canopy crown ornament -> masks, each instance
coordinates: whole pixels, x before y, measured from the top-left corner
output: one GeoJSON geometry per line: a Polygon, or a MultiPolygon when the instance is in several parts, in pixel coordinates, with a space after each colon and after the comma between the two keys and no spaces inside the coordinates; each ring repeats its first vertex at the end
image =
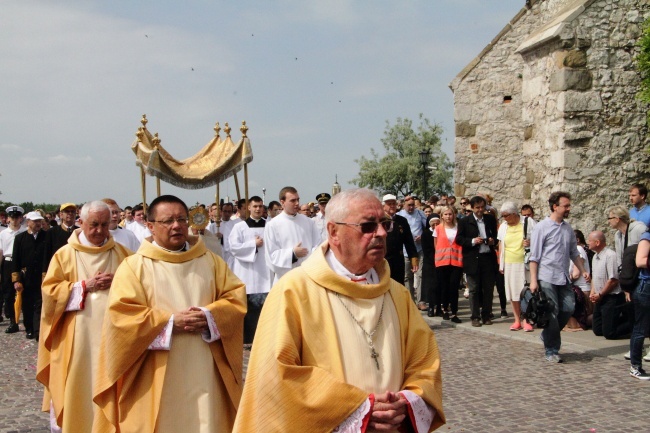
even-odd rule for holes
{"type": "Polygon", "coordinates": [[[219,135],[221,128],[219,122],[216,122],[214,128],[213,128],[215,132],[215,137],[219,137],[219,135]]]}
{"type": "Polygon", "coordinates": [[[247,137],[247,132],[249,128],[247,127],[246,122],[244,119],[242,122],[242,127],[241,125],[240,130],[242,133],[242,137],[245,138],[247,137]]]}
{"type": "Polygon", "coordinates": [[[159,137],[159,136],[158,132],[156,132],[152,141],[153,146],[154,144],[154,149],[158,150],[161,142],[161,140],[159,137]]]}
{"type": "Polygon", "coordinates": [[[148,122],[147,117],[146,119],[146,114],[143,114],[140,122],[142,123],[144,129],[146,129],[146,125],[148,122]]]}
{"type": "Polygon", "coordinates": [[[225,123],[224,131],[227,135],[227,137],[231,137],[231,128],[229,126],[228,122],[225,123]]]}

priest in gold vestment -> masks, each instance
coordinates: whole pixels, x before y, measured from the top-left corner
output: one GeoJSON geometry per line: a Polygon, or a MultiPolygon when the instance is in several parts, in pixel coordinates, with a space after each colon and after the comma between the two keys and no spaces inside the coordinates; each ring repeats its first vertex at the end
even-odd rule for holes
{"type": "Polygon", "coordinates": [[[166,195],[157,198],[149,205],[147,225],[153,236],[145,239],[136,254],[125,260],[116,273],[103,328],[98,369],[100,373],[95,384],[95,401],[99,407],[93,427],[94,432],[148,433],[153,432],[231,432],[241,395],[243,351],[243,320],[246,310],[245,286],[227,267],[224,261],[208,250],[201,239],[188,235],[188,208],[178,197],[166,195]]]}
{"type": "Polygon", "coordinates": [[[37,378],[45,387],[43,410],[51,413],[51,430],[56,431],[87,433],[91,431],[95,407],[92,401],[93,380],[97,373],[97,361],[102,325],[113,275],[118,266],[131,251],[116,243],[109,233],[110,211],[105,203],[97,201],[85,204],[81,210],[81,228],[72,233],[67,244],[58,250],[52,258],[42,286],[43,299],[37,371],[37,378]]]}
{"type": "Polygon", "coordinates": [[[303,431],[308,432],[334,432],[414,431],[419,433],[433,431],[445,422],[442,405],[442,390],[439,353],[434,335],[422,317],[404,286],[390,279],[390,271],[384,259],[386,233],[391,230],[392,221],[385,220],[381,203],[371,190],[354,188],[335,195],[329,203],[326,215],[328,238],[302,265],[286,274],[271,290],[261,315],[250,360],[243,394],[233,432],[239,433],[303,431]]]}

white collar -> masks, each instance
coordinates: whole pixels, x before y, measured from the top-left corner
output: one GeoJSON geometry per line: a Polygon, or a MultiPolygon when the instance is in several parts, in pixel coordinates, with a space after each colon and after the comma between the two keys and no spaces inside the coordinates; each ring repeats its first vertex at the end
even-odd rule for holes
{"type": "Polygon", "coordinates": [[[337,274],[345,278],[349,279],[353,281],[365,279],[368,284],[379,284],[379,276],[374,268],[369,269],[368,271],[361,275],[356,275],[350,272],[336,257],[331,249],[328,249],[325,255],[325,259],[332,270],[337,274]]]}

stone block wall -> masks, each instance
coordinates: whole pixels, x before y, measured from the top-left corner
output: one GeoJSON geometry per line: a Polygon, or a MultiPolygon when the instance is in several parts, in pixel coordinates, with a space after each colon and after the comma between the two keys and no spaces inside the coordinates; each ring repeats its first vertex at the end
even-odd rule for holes
{"type": "Polygon", "coordinates": [[[587,232],[595,228],[606,230],[607,222],[603,215],[608,206],[627,203],[628,186],[638,181],[650,184],[650,155],[646,150],[650,144],[646,122],[647,107],[636,100],[640,80],[633,61],[644,18],[650,14],[650,0],[540,0],[531,2],[531,8],[522,10],[474,62],[451,83],[455,101],[456,140],[455,195],[466,195],[481,191],[494,195],[496,207],[507,200],[533,204],[541,217],[548,214],[547,198],[551,191],[562,189],[574,194],[573,225],[587,232]],[[559,27],[559,34],[522,51],[519,47],[547,24],[553,25],[558,14],[578,5],[575,13],[559,27]]]}

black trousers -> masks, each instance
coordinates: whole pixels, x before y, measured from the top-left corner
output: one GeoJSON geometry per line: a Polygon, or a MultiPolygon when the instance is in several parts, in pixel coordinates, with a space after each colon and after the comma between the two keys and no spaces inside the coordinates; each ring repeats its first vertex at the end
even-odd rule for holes
{"type": "Polygon", "coordinates": [[[605,295],[594,307],[592,327],[594,334],[598,336],[603,336],[607,339],[618,339],[626,337],[632,332],[632,322],[629,316],[629,308],[625,301],[625,297],[624,293],[605,295]]]}
{"type": "Polygon", "coordinates": [[[24,287],[22,294],[22,306],[23,322],[26,332],[38,334],[40,330],[40,319],[42,307],[42,296],[41,287],[31,285],[24,287]]]}
{"type": "Polygon", "coordinates": [[[460,284],[463,268],[451,265],[437,267],[438,285],[440,287],[441,299],[441,303],[444,310],[450,311],[452,315],[456,315],[458,311],[458,301],[460,284]]]}
{"type": "Polygon", "coordinates": [[[469,296],[471,315],[471,319],[480,319],[487,320],[492,312],[493,293],[494,289],[496,273],[496,257],[494,253],[487,253],[485,254],[479,254],[477,272],[473,274],[466,273],[469,290],[469,296]]]}
{"type": "Polygon", "coordinates": [[[253,294],[247,295],[247,312],[244,318],[244,344],[252,344],[262,309],[268,293],[263,293],[261,294],[253,294]]]}
{"type": "Polygon", "coordinates": [[[504,275],[499,272],[495,272],[496,281],[496,285],[497,291],[499,298],[501,310],[506,310],[507,300],[505,292],[505,282],[504,275]]]}
{"type": "Polygon", "coordinates": [[[15,323],[15,316],[14,309],[15,297],[16,293],[13,285],[11,276],[12,268],[11,263],[3,260],[2,265],[2,296],[4,303],[4,313],[5,317],[9,319],[11,323],[15,323]]]}

